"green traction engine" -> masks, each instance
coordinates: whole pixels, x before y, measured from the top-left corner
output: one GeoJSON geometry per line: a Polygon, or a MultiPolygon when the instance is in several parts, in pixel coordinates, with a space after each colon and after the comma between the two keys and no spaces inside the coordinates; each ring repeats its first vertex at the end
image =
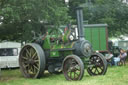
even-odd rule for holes
{"type": "Polygon", "coordinates": [[[104,56],[99,53],[93,52],[91,45],[87,40],[85,40],[83,32],[83,17],[82,8],[78,8],[77,11],[77,20],[78,26],[77,24],[78,31],[74,28],[70,28],[70,27],[63,29],[65,30],[55,29],[50,29],[43,35],[38,37],[34,42],[24,45],[20,52],[19,61],[20,69],[24,77],[29,78],[40,78],[43,74],[46,69],[49,73],[53,73],[57,74],[63,72],[64,75],[67,80],[81,80],[84,74],[84,68],[86,68],[88,73],[91,75],[103,75],[106,73],[107,69],[107,64],[105,59],[104,56]],[[75,35],[79,34],[78,35],[78,36],[75,35]]]}

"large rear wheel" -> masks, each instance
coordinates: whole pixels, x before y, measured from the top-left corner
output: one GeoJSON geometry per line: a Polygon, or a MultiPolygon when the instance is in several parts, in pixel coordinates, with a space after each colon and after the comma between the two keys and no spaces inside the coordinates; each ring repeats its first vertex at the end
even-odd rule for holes
{"type": "Polygon", "coordinates": [[[90,65],[87,69],[88,73],[92,76],[99,75],[105,75],[105,74],[107,70],[107,62],[103,55],[100,53],[93,53],[95,54],[91,55],[90,60],[90,65]]]}
{"type": "Polygon", "coordinates": [[[29,43],[31,44],[26,44],[21,50],[19,58],[19,62],[20,68],[21,71],[24,76],[24,77],[31,78],[37,78],[41,77],[41,76],[43,73],[45,69],[45,62],[46,64],[44,52],[42,48],[37,44],[33,43],[29,43]]]}
{"type": "Polygon", "coordinates": [[[81,80],[84,74],[84,65],[82,61],[78,56],[74,55],[70,55],[66,57],[63,62],[63,71],[64,75],[67,80],[81,80]]]}

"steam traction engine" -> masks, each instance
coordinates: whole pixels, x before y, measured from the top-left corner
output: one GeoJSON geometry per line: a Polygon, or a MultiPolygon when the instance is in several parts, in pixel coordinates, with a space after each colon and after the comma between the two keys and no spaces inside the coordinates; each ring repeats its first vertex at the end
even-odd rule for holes
{"type": "Polygon", "coordinates": [[[75,33],[74,29],[65,29],[65,32],[61,31],[63,30],[55,29],[50,29],[46,34],[41,36],[37,38],[36,39],[34,42],[26,44],[21,50],[19,58],[20,69],[24,77],[31,78],[38,78],[42,76],[45,70],[48,70],[48,72],[57,74],[58,73],[63,72],[66,79],[69,80],[81,80],[84,74],[84,68],[86,67],[89,74],[92,75],[103,75],[106,73],[107,69],[107,65],[106,61],[103,56],[99,53],[97,53],[93,52],[91,45],[87,40],[85,40],[83,32],[83,15],[82,10],[83,9],[79,8],[77,10],[77,18],[78,26],[77,24],[78,29],[78,40],[76,36],[75,36],[77,33],[75,33]]]}

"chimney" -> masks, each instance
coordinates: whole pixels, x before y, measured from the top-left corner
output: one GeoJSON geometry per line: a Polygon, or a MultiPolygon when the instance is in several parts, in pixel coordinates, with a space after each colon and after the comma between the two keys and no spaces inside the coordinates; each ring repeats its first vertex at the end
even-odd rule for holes
{"type": "Polygon", "coordinates": [[[85,40],[84,36],[83,27],[83,8],[82,7],[78,7],[76,10],[77,14],[77,24],[78,32],[78,36],[79,40],[85,40]]]}

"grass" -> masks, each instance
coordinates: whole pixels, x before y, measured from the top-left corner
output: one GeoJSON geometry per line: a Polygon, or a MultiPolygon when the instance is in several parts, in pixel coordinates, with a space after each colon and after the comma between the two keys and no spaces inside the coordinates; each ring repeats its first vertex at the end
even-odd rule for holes
{"type": "Polygon", "coordinates": [[[128,65],[124,66],[118,66],[108,67],[108,69],[106,75],[102,76],[89,76],[89,75],[86,71],[85,69],[85,73],[83,79],[80,81],[68,81],[65,79],[63,74],[57,75],[53,74],[45,73],[45,76],[40,78],[41,79],[30,79],[24,78],[19,70],[20,69],[2,70],[1,74],[2,72],[0,79],[0,85],[128,85],[128,65]]]}

